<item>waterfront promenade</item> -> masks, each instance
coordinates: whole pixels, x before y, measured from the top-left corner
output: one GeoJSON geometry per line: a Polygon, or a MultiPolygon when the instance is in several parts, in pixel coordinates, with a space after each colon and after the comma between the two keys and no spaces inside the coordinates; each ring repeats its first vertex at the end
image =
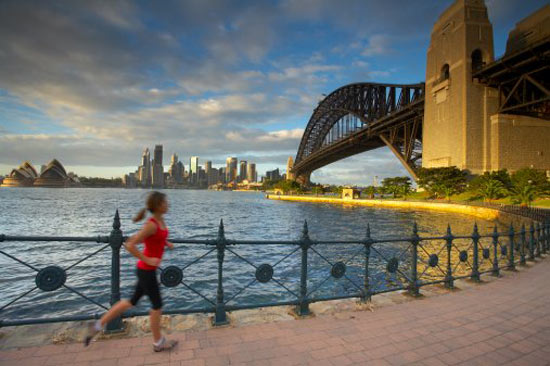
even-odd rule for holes
{"type": "Polygon", "coordinates": [[[53,345],[0,351],[0,365],[119,365],[316,365],[450,365],[550,365],[550,287],[548,283],[550,272],[550,259],[547,257],[517,273],[505,271],[502,278],[438,296],[417,299],[368,311],[348,312],[297,320],[171,334],[181,342],[171,353],[152,353],[150,337],[111,340],[94,342],[87,350],[81,344],[53,345]]]}

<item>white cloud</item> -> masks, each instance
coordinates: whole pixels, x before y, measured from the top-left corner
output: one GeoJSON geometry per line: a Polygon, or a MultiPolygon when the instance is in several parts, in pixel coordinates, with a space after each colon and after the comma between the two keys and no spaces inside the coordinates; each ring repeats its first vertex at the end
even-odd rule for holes
{"type": "Polygon", "coordinates": [[[372,35],[374,36],[369,37],[368,41],[360,55],[368,57],[372,56],[383,55],[389,54],[393,52],[392,47],[392,37],[384,34],[372,35]]]}

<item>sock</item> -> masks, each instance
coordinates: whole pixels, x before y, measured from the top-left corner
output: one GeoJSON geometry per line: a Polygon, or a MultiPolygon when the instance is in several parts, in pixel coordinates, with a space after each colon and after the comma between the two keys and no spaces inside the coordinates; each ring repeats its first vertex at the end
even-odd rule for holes
{"type": "Polygon", "coordinates": [[[101,324],[101,319],[100,321],[99,319],[95,322],[94,327],[96,331],[100,331],[104,328],[103,327],[101,324]]]}
{"type": "Polygon", "coordinates": [[[165,340],[163,336],[162,335],[158,342],[154,342],[155,347],[156,346],[160,346],[163,342],[164,343],[165,340]]]}

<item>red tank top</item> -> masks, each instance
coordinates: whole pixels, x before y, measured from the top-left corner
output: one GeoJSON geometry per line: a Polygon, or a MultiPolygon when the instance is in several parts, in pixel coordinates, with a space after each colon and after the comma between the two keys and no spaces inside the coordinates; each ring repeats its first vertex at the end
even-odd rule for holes
{"type": "MultiPolygon", "coordinates": [[[[152,222],[156,225],[157,229],[155,233],[144,239],[145,249],[144,247],[143,254],[148,257],[161,258],[163,254],[166,244],[166,240],[168,236],[168,228],[161,229],[160,224],[152,216],[148,221],[152,222]]],[[[154,270],[157,268],[155,266],[151,266],[147,264],[141,260],[138,260],[137,267],[144,270],[154,270]]]]}

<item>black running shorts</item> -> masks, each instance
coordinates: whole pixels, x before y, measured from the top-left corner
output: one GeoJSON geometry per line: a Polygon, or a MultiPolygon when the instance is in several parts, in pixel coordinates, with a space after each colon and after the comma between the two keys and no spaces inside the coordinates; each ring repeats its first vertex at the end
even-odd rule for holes
{"type": "Polygon", "coordinates": [[[162,302],[160,294],[159,286],[156,275],[156,270],[144,270],[137,267],[137,274],[138,280],[133,294],[130,300],[131,303],[134,307],[143,295],[147,295],[152,303],[152,309],[157,310],[162,308],[162,302]]]}

